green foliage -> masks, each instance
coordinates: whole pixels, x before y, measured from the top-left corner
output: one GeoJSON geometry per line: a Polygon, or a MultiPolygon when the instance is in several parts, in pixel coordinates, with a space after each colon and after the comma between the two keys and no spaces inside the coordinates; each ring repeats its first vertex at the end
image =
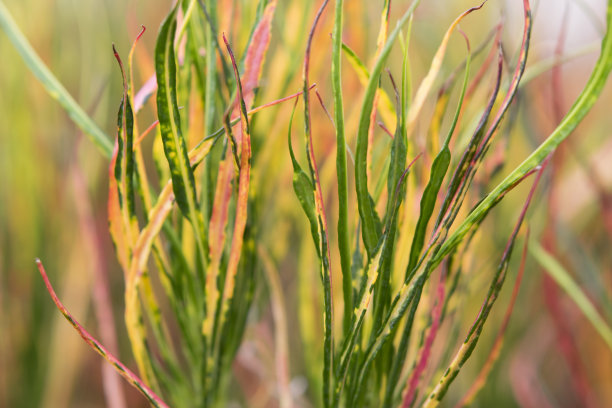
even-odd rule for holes
{"type": "MultiPolygon", "coordinates": [[[[449,45],[460,22],[467,27],[489,4],[468,8],[449,25],[412,95],[418,38],[413,32],[421,1],[357,6],[382,11],[375,52],[350,42],[361,34],[347,1],[337,0],[332,13],[329,0],[296,4],[265,0],[248,3],[184,0],[175,2],[159,28],[152,57],[155,79],[139,91],[132,64],[137,37],[125,67],[115,48],[123,85],[116,122],[115,146],[40,60],[0,1],[0,26],[39,81],[110,162],[108,168],[107,222],[124,279],[125,324],[138,376],[82,327],[57,297],[40,262],[38,267],[55,304],[82,338],[155,406],[204,407],[258,403],[243,372],[259,379],[255,386],[271,394],[261,405],[347,407],[438,406],[477,347],[512,268],[511,256],[549,158],[593,108],[612,70],[612,0],[607,5],[607,26],[599,58],[585,87],[552,133],[529,152],[529,156],[496,184],[495,172],[503,163],[491,153],[504,133],[521,126],[510,118],[518,108],[525,81],[533,78],[527,67],[533,22],[529,1],[523,0],[523,34],[511,77],[505,79],[505,54],[512,55],[501,43],[502,26],[497,26],[489,57],[479,59],[491,36],[473,53],[466,33],[461,31],[468,48],[458,65],[449,45]],[[536,172],[534,183],[523,203],[509,202],[512,218],[522,208],[511,234],[500,227],[491,232],[485,218],[508,219],[494,210],[512,190],[536,172]],[[312,100],[315,90],[326,114],[325,101],[333,100],[332,133],[312,100]],[[304,372],[310,386],[303,395],[292,395],[289,378],[304,372]],[[303,132],[297,144],[292,140],[294,113],[303,98],[303,132]],[[471,297],[477,299],[484,280],[487,289],[475,319],[471,297]],[[427,106],[434,90],[438,90],[435,109],[427,126],[427,106]],[[298,20],[311,30],[291,38],[298,20]],[[139,130],[148,113],[157,121],[146,130],[139,130]],[[286,106],[270,107],[295,98],[291,114],[286,106]],[[296,74],[300,61],[304,63],[301,86],[296,74]],[[155,91],[155,104],[139,103],[155,91]],[[302,91],[286,97],[289,86],[301,87],[302,91]],[[481,259],[500,258],[495,268],[481,259]],[[265,344],[269,331],[274,331],[274,344],[265,344]],[[266,351],[275,356],[274,365],[265,360],[266,351]],[[300,292],[295,302],[284,290],[300,292]],[[330,230],[327,223],[337,218],[337,230],[330,230]],[[308,272],[318,271],[318,279],[309,279],[308,272]],[[301,353],[316,360],[300,361],[301,353]],[[507,242],[502,254],[497,241],[507,242]],[[326,30],[332,31],[330,48],[326,30]]],[[[555,258],[533,242],[530,252],[568,294],[610,347],[610,326],[555,258]]],[[[375,37],[368,28],[363,38],[375,37]]]]}

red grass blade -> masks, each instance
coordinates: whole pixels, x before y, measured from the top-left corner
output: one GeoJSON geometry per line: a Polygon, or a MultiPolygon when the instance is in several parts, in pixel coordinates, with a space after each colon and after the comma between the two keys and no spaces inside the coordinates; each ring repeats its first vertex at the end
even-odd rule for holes
{"type": "Polygon", "coordinates": [[[59,310],[75,329],[87,344],[110,363],[111,363],[118,373],[132,385],[140,391],[154,407],[165,408],[169,408],[167,404],[136,375],[123,364],[90,334],[79,323],[69,312],[61,302],[57,296],[49,280],[43,265],[39,259],[36,259],[36,264],[43,279],[46,287],[53,301],[59,310]]]}
{"type": "Polygon", "coordinates": [[[245,105],[249,108],[252,106],[254,98],[254,92],[258,85],[266,53],[268,49],[271,38],[271,26],[274,14],[276,8],[277,0],[273,0],[268,4],[264,10],[263,15],[253,33],[250,45],[247,51],[245,59],[245,69],[242,78],[243,93],[245,105]]]}

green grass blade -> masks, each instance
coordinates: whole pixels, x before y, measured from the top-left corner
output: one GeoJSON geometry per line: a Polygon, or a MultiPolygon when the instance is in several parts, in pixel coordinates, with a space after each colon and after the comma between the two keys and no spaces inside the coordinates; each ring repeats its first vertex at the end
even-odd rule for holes
{"type": "Polygon", "coordinates": [[[350,240],[348,221],[348,204],[349,200],[348,191],[346,144],[344,125],[344,112],[342,91],[341,70],[342,31],[343,23],[343,0],[336,0],[335,17],[333,33],[332,56],[332,64],[331,71],[334,102],[334,113],[336,133],[336,144],[337,148],[336,167],[338,182],[338,200],[339,206],[338,217],[338,243],[341,263],[344,304],[344,315],[343,320],[344,334],[346,335],[350,325],[353,305],[352,296],[352,286],[350,240]]]}
{"type": "Polygon", "coordinates": [[[195,183],[193,172],[190,167],[186,143],[182,133],[176,93],[176,65],[174,49],[174,41],[176,26],[176,17],[177,7],[167,17],[161,26],[155,50],[156,73],[158,84],[157,103],[160,129],[166,156],[170,167],[176,201],[184,216],[195,223],[193,210],[196,203],[195,183]]]}
{"type": "Polygon", "coordinates": [[[396,95],[396,103],[397,125],[392,143],[389,159],[389,168],[387,178],[388,201],[385,216],[385,235],[380,278],[375,289],[376,296],[374,304],[374,320],[373,333],[379,328],[385,310],[390,302],[391,281],[391,267],[393,263],[393,254],[395,246],[397,227],[397,212],[406,194],[405,183],[401,182],[406,174],[405,164],[407,157],[407,148],[405,115],[401,114],[404,110],[400,100],[400,96],[393,78],[390,76],[396,95]]]}
{"type": "MultiPolygon", "coordinates": [[[[203,217],[198,204],[194,175],[190,156],[194,159],[197,154],[188,154],[186,141],[182,131],[177,96],[177,67],[174,48],[179,3],[172,9],[160,27],[155,48],[155,67],[158,86],[157,97],[157,108],[161,138],[165,156],[169,166],[171,179],[171,186],[177,204],[182,215],[192,224],[196,251],[195,255],[196,261],[195,271],[187,274],[193,275],[191,289],[194,294],[193,301],[187,303],[187,308],[191,310],[193,326],[200,330],[200,334],[192,337],[198,337],[196,355],[201,364],[194,367],[194,380],[196,389],[200,390],[208,384],[203,373],[208,361],[210,337],[207,333],[202,333],[202,320],[213,311],[206,310],[205,303],[206,295],[205,272],[208,259],[207,246],[203,217]]],[[[159,216],[160,222],[167,213],[167,207],[159,207],[159,203],[154,207],[163,209],[159,216]]]]}
{"type": "MultiPolygon", "coordinates": [[[[334,399],[334,407],[339,404],[342,392],[351,360],[355,351],[355,347],[358,335],[361,329],[367,311],[371,302],[374,288],[379,279],[380,272],[383,267],[388,267],[394,243],[399,207],[404,196],[406,177],[411,167],[419,156],[416,157],[402,173],[394,190],[394,195],[392,199],[391,212],[387,220],[385,227],[382,244],[377,248],[373,257],[369,261],[364,275],[365,279],[363,290],[360,291],[353,314],[354,316],[349,334],[345,340],[340,356],[340,361],[336,375],[336,385],[334,399]]],[[[349,394],[348,398],[352,398],[349,394]]]]}
{"type": "Polygon", "coordinates": [[[320,258],[320,239],[318,233],[318,225],[315,208],[314,193],[314,188],[310,178],[302,169],[294,155],[291,139],[291,128],[298,100],[296,101],[289,120],[288,143],[289,151],[293,169],[293,188],[302,208],[304,211],[309,222],[312,236],[315,243],[315,247],[318,255],[320,258]]]}
{"type": "Polygon", "coordinates": [[[612,329],[609,324],[605,321],[589,299],[584,293],[578,284],[573,280],[571,276],[560,263],[537,242],[530,242],[529,247],[529,251],[534,257],[540,265],[568,295],[592,325],[608,346],[612,351],[612,329]]]}
{"type": "Polygon", "coordinates": [[[130,100],[129,85],[122,61],[113,44],[113,51],[121,71],[123,82],[123,94],[119,110],[117,126],[118,126],[118,149],[115,167],[115,178],[121,182],[119,188],[119,201],[124,213],[124,220],[131,243],[136,238],[132,236],[132,231],[137,229],[135,207],[135,199],[134,176],[135,171],[134,148],[134,117],[130,100]]]}
{"type": "Polygon", "coordinates": [[[396,27],[389,36],[371,72],[361,108],[355,155],[355,179],[358,207],[361,221],[364,244],[369,257],[373,255],[382,233],[380,224],[376,215],[372,199],[368,191],[367,166],[368,135],[370,124],[370,119],[380,75],[397,37],[403,26],[407,23],[415,8],[419,4],[419,0],[414,0],[411,5],[398,22],[396,27]]]}
{"type": "Polygon", "coordinates": [[[466,37],[468,52],[468,56],[466,60],[464,79],[458,103],[452,123],[442,148],[434,160],[431,169],[429,182],[426,186],[421,199],[420,208],[420,214],[416,225],[411,248],[409,262],[406,272],[406,279],[408,279],[410,274],[415,267],[419,256],[423,248],[427,226],[433,213],[437,197],[449,166],[451,158],[451,154],[449,148],[450,141],[455,129],[463,103],[469,77],[471,56],[469,42],[466,37]]]}
{"type": "Polygon", "coordinates": [[[61,105],[75,124],[86,134],[106,158],[111,158],[113,147],[111,140],[77,103],[59,81],[51,72],[37,54],[36,52],[20,30],[2,1],[0,1],[0,26],[21,56],[26,65],[44,87],[49,95],[61,105]]]}
{"type": "Polygon", "coordinates": [[[318,10],[316,14],[308,36],[304,60],[303,71],[304,117],[305,143],[311,180],[314,190],[314,208],[317,220],[319,243],[320,269],[323,286],[324,304],[323,319],[324,323],[323,384],[322,394],[324,407],[329,407],[332,403],[333,364],[334,358],[333,313],[332,275],[328,235],[327,218],[325,212],[323,196],[313,145],[309,89],[310,85],[309,78],[311,49],[315,31],[329,0],[324,0],[318,10]]]}
{"type": "Polygon", "coordinates": [[[357,75],[360,82],[367,85],[370,75],[367,68],[355,52],[346,44],[342,42],[342,50],[345,54],[347,59],[357,75]]]}
{"type": "MultiPolygon", "coordinates": [[[[429,182],[426,186],[421,199],[420,215],[416,226],[411,249],[409,264],[406,271],[406,281],[410,278],[410,273],[416,265],[420,254],[423,248],[426,229],[433,212],[438,194],[450,163],[451,155],[448,146],[455,129],[462,106],[469,77],[471,56],[469,42],[466,37],[468,52],[463,83],[458,103],[452,123],[442,148],[432,163],[429,182]]],[[[395,356],[389,376],[387,387],[385,402],[385,406],[390,406],[404,363],[408,348],[411,331],[411,326],[407,325],[404,329],[400,343],[395,356]]]]}
{"type": "MultiPolygon", "coordinates": [[[[352,67],[360,82],[364,87],[367,86],[370,75],[365,65],[357,55],[344,41],[342,44],[342,50],[350,65],[352,67]]],[[[389,125],[392,123],[392,119],[394,119],[393,109],[393,105],[385,89],[379,85],[378,91],[379,100],[378,104],[379,112],[384,122],[389,125]]]]}
{"type": "Polygon", "coordinates": [[[169,14],[160,28],[155,49],[155,65],[158,84],[157,103],[160,131],[163,142],[164,150],[171,171],[172,185],[177,204],[184,216],[191,221],[194,231],[201,263],[205,265],[206,259],[205,244],[206,237],[203,230],[203,218],[198,206],[195,185],[194,173],[191,166],[185,139],[181,130],[181,123],[176,92],[176,65],[174,49],[174,42],[176,27],[176,16],[178,8],[176,6],[169,14]]]}

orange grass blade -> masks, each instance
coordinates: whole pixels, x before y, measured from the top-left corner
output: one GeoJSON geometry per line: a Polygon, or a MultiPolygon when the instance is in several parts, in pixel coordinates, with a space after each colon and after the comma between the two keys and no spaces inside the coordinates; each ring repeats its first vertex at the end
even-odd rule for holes
{"type": "MultiPolygon", "coordinates": [[[[243,108],[242,115],[237,112],[241,119],[241,126],[236,132],[236,143],[241,146],[244,132],[248,129],[248,110],[252,106],[263,66],[264,59],[271,39],[271,26],[277,1],[274,0],[266,6],[262,17],[254,31],[245,59],[245,74],[240,78],[236,66],[235,71],[240,93],[238,103],[234,110],[238,111],[243,108]]],[[[209,247],[211,262],[206,284],[209,295],[207,299],[207,310],[213,311],[218,298],[218,291],[214,290],[219,274],[219,266],[223,252],[226,237],[225,230],[227,224],[232,188],[233,168],[230,164],[229,155],[226,159],[220,162],[215,195],[215,205],[211,216],[209,234],[209,247]]],[[[242,238],[246,224],[246,210],[250,177],[250,169],[245,169],[246,175],[242,171],[244,162],[240,165],[239,196],[236,219],[242,222],[235,224],[235,233],[239,233],[242,238]],[[244,217],[237,212],[244,213],[244,217]]],[[[233,238],[228,271],[232,268],[236,274],[241,250],[242,242],[237,242],[234,234],[233,238]]],[[[210,315],[206,320],[204,331],[210,333],[214,316],[210,315]]],[[[223,36],[232,58],[234,58],[226,38],[223,36]]],[[[247,162],[250,161],[250,142],[247,162]]],[[[246,156],[244,149],[241,156],[246,156]]],[[[235,279],[229,275],[231,280],[235,279]]]]}
{"type": "Polygon", "coordinates": [[[228,148],[226,156],[219,164],[219,168],[217,177],[213,208],[209,226],[209,243],[210,263],[206,278],[206,285],[208,295],[206,299],[206,310],[209,311],[204,321],[203,331],[206,335],[212,337],[214,319],[217,313],[213,313],[219,298],[219,292],[216,288],[219,275],[219,271],[221,260],[224,250],[226,238],[226,230],[228,219],[229,208],[232,194],[232,182],[234,174],[234,167],[231,160],[232,154],[228,148]]]}
{"type": "Polygon", "coordinates": [[[255,90],[257,87],[260,79],[264,61],[269,45],[271,38],[271,26],[277,4],[277,0],[273,0],[267,5],[259,22],[253,33],[250,45],[247,51],[244,64],[245,69],[242,78],[243,93],[245,105],[249,108],[253,105],[255,90]]]}
{"type": "Polygon", "coordinates": [[[247,218],[248,198],[250,181],[251,153],[251,144],[249,126],[247,113],[243,96],[243,91],[240,78],[234,56],[228,41],[224,34],[223,38],[232,62],[236,79],[238,90],[237,96],[241,107],[241,127],[243,138],[240,144],[241,147],[239,181],[238,188],[238,197],[236,205],[236,212],[234,228],[223,294],[223,309],[221,314],[222,324],[229,309],[229,302],[233,297],[235,286],[235,280],[243,244],[244,232],[246,225],[247,218]]]}

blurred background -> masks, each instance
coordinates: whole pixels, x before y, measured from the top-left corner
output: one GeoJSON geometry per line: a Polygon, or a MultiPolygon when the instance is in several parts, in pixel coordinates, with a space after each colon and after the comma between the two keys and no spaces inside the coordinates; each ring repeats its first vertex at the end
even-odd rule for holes
{"type": "MultiPolygon", "coordinates": [[[[95,311],[97,276],[104,276],[110,291],[120,359],[134,368],[123,322],[123,278],[108,235],[106,211],[108,163],[30,73],[4,33],[0,32],[0,357],[0,407],[105,407],[102,381],[102,359],[88,348],[53,305],[36,270],[34,258],[42,259],[59,296],[74,316],[96,336],[99,330],[95,311]]],[[[612,406],[612,353],[572,302],[530,258],[499,361],[473,406],[489,407],[544,406],[612,406]]],[[[142,24],[148,28],[136,54],[136,84],[142,84],[154,72],[152,57],[157,28],[171,6],[171,1],[101,0],[4,0],[5,5],[42,59],[72,95],[108,135],[113,135],[122,87],[110,44],[126,55],[142,24]]],[[[612,114],[612,89],[609,83],[600,101],[556,155],[528,220],[534,237],[544,241],[579,284],[607,321],[612,323],[612,114]]],[[[553,130],[586,82],[598,54],[597,49],[605,25],[605,0],[532,0],[535,19],[525,85],[520,91],[512,128],[501,131],[496,151],[505,162],[493,184],[483,184],[481,195],[519,162],[553,130]],[[549,68],[554,58],[567,60],[556,72],[549,68]]],[[[315,267],[297,262],[297,257],[314,251],[291,187],[290,163],[285,140],[291,106],[284,105],[264,112],[256,121],[254,136],[262,145],[260,162],[267,163],[260,176],[265,211],[260,217],[270,227],[265,235],[285,288],[291,327],[298,327],[293,297],[299,283],[310,282],[315,295],[320,284],[315,267]]],[[[266,102],[299,91],[306,34],[319,1],[279,2],[269,54],[262,79],[260,102],[266,102]]],[[[432,0],[422,2],[415,15],[410,54],[415,85],[424,75],[447,27],[458,14],[479,2],[471,0],[432,0]]],[[[473,290],[481,296],[464,306],[466,323],[474,317],[487,284],[477,273],[493,269],[512,228],[526,191],[518,189],[486,220],[475,257],[470,262],[474,273],[473,290]]],[[[522,1],[490,0],[482,10],[469,16],[461,25],[475,48],[499,21],[504,20],[503,42],[507,60],[514,61],[522,35],[522,1]]],[[[344,39],[361,57],[374,55],[382,1],[359,0],[347,2],[344,39]]],[[[510,294],[511,284],[505,289],[475,353],[450,390],[444,406],[452,406],[470,386],[488,355],[510,294]]],[[[257,313],[247,333],[243,360],[251,344],[264,368],[273,366],[270,340],[273,333],[268,295],[264,288],[257,291],[257,313]]],[[[312,77],[328,107],[332,107],[329,73],[333,9],[329,7],[314,43],[312,77]]],[[[315,109],[316,143],[324,190],[329,192],[329,209],[334,208],[334,132],[321,109],[315,109]]],[[[274,406],[267,381],[240,367],[235,368],[250,406],[274,406]],[[264,389],[258,395],[248,387],[264,389]]],[[[233,28],[244,19],[250,27],[256,1],[232,0],[241,12],[219,29],[234,35],[234,51],[240,56],[247,40],[233,28]]],[[[296,393],[304,393],[307,364],[302,355],[299,336],[290,337],[291,375],[296,393]]],[[[357,115],[362,88],[347,62],[343,63],[347,119],[357,115]]],[[[441,78],[464,60],[465,46],[460,36],[453,36],[441,78]]],[[[148,406],[140,395],[122,382],[129,407],[148,406]]],[[[156,115],[151,101],[138,119],[146,127],[156,115]]],[[[393,1],[391,27],[410,2],[393,1]]],[[[400,54],[389,59],[391,70],[399,76],[402,58],[400,54]]],[[[519,257],[515,255],[510,273],[515,276],[519,257]]],[[[473,65],[480,66],[486,52],[473,65]]],[[[336,223],[333,209],[329,225],[336,223]]]]}

